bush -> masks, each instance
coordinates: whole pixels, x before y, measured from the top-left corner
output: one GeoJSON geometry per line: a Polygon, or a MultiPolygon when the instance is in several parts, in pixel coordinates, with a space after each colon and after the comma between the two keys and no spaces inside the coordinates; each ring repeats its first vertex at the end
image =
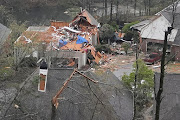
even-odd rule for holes
{"type": "Polygon", "coordinates": [[[13,69],[9,68],[1,68],[0,71],[0,80],[2,81],[10,79],[15,73],[15,71],[13,69]]]}
{"type": "Polygon", "coordinates": [[[131,47],[130,43],[126,42],[123,42],[122,47],[124,50],[127,56],[128,49],[131,47]]]}
{"type": "Polygon", "coordinates": [[[112,26],[113,30],[118,32],[119,31],[119,27],[116,23],[115,21],[114,21],[109,24],[112,26]]]}
{"type": "Polygon", "coordinates": [[[127,33],[130,29],[131,26],[135,24],[139,23],[139,21],[134,21],[136,22],[132,22],[128,24],[127,24],[122,28],[122,32],[125,33],[127,33]]]}

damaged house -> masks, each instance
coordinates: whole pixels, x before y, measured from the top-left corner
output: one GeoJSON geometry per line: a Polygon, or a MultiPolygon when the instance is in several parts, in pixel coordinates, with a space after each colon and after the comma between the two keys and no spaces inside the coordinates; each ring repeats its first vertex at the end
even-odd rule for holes
{"type": "MultiPolygon", "coordinates": [[[[79,69],[87,63],[87,54],[90,53],[93,57],[94,61],[98,64],[103,57],[103,55],[95,50],[94,46],[98,44],[99,37],[98,32],[99,23],[85,10],[84,10],[74,18],[71,23],[56,21],[51,21],[51,26],[47,27],[42,26],[40,27],[36,27],[32,26],[27,29],[18,39],[15,43],[18,44],[18,43],[31,45],[31,50],[28,50],[33,53],[33,57],[37,57],[39,59],[43,57],[47,60],[49,66],[50,68],[52,64],[55,64],[52,62],[62,59],[69,59],[67,60],[71,62],[65,66],[72,64],[70,63],[75,61],[78,68],[79,69]]],[[[19,47],[15,47],[15,53],[18,54],[20,53],[19,47]]],[[[89,62],[92,62],[92,60],[88,59],[89,62]]],[[[62,63],[61,65],[58,66],[62,66],[62,63]]]]}
{"type": "Polygon", "coordinates": [[[168,28],[169,27],[171,27],[173,21],[173,27],[174,27],[170,35],[168,35],[168,47],[167,52],[171,54],[172,55],[176,55],[174,59],[175,60],[179,61],[180,59],[180,53],[177,53],[177,51],[180,51],[180,30],[179,32],[180,26],[180,20],[179,22],[180,16],[180,4],[179,2],[175,2],[174,4],[169,6],[158,13],[152,18],[149,20],[143,21],[135,25],[131,26],[131,28],[132,28],[139,31],[140,32],[140,36],[142,40],[141,48],[143,52],[147,53],[148,52],[161,52],[162,50],[164,40],[165,32],[168,28]],[[172,13],[173,9],[173,5],[175,7],[175,11],[173,15],[172,13]],[[173,20],[174,17],[174,22],[173,20]]]}

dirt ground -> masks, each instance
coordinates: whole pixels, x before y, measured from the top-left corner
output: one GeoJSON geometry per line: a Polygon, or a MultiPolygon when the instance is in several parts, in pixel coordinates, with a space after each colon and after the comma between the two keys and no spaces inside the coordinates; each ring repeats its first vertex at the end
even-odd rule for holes
{"type": "Polygon", "coordinates": [[[119,69],[121,67],[119,66],[125,65],[131,63],[135,61],[135,56],[117,55],[118,56],[112,55],[108,55],[107,63],[106,61],[104,64],[97,67],[96,70],[100,70],[105,71],[108,69],[112,71],[112,72],[119,69]]]}
{"type": "MultiPolygon", "coordinates": [[[[112,71],[113,72],[121,68],[120,67],[120,66],[135,62],[135,55],[131,56],[127,55],[128,56],[124,55],[108,55],[108,57],[107,62],[106,62],[103,64],[95,67],[96,72],[97,70],[102,71],[106,71],[108,69],[112,71]]],[[[175,73],[180,74],[180,62],[170,62],[170,63],[166,65],[165,70],[168,73],[175,73]]],[[[160,72],[160,67],[161,63],[159,61],[158,63],[151,65],[146,65],[155,72],[160,72]]],[[[142,59],[144,58],[144,55],[142,54],[141,53],[139,58],[142,59]]]]}
{"type": "MultiPolygon", "coordinates": [[[[180,74],[180,63],[178,62],[170,62],[169,64],[165,66],[165,69],[166,73],[175,73],[180,74]]],[[[160,61],[159,63],[149,66],[152,70],[156,72],[160,72],[160,61]]]]}

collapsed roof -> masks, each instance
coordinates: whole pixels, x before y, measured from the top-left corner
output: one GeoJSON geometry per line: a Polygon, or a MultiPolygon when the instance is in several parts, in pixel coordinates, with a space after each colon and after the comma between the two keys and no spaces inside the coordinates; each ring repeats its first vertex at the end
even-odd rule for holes
{"type": "MultiPolygon", "coordinates": [[[[49,27],[43,27],[45,26],[38,27],[32,26],[27,29],[17,40],[15,43],[22,43],[27,44],[32,43],[34,48],[36,46],[38,47],[43,44],[45,47],[46,45],[46,51],[53,51],[51,50],[57,51],[62,50],[75,51],[79,51],[84,52],[93,51],[94,54],[95,52],[94,58],[97,58],[96,51],[93,45],[97,45],[98,35],[98,27],[97,29],[98,22],[85,10],[84,9],[81,13],[74,18],[71,23],[64,22],[58,21],[51,21],[51,26],[49,27]]],[[[98,64],[99,61],[96,60],[98,64]]]]}
{"type": "Polygon", "coordinates": [[[86,39],[86,43],[92,44],[92,35],[96,35],[97,33],[97,28],[98,22],[85,10],[83,10],[80,14],[75,17],[73,21],[69,24],[65,22],[53,21],[51,21],[51,25],[50,27],[40,26],[42,27],[33,26],[29,27],[18,39],[16,42],[17,44],[18,42],[25,43],[32,43],[30,42],[36,43],[45,42],[49,44],[50,47],[50,41],[51,43],[53,42],[53,49],[58,49],[78,50],[82,50],[83,46],[82,45],[78,45],[84,43],[84,41],[80,43],[81,42],[76,42],[80,37],[86,39]],[[84,22],[79,19],[79,17],[84,19],[85,20],[84,22]],[[87,22],[90,26],[86,25],[87,22]],[[77,23],[74,22],[76,21],[77,23]],[[73,22],[73,26],[72,24],[73,22]],[[64,43],[65,41],[65,45],[64,43]]]}
{"type": "Polygon", "coordinates": [[[71,24],[72,24],[80,20],[81,19],[87,21],[89,23],[91,24],[89,25],[93,25],[98,27],[99,25],[99,24],[95,19],[88,11],[84,9],[81,13],[80,13],[72,20],[71,24]]]}

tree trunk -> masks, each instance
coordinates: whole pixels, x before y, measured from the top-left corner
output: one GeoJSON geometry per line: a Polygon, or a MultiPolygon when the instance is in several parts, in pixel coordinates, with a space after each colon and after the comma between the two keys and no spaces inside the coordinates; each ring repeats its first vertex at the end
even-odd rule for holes
{"type": "Polygon", "coordinates": [[[151,7],[151,0],[148,0],[148,15],[151,15],[151,9],[150,11],[151,7]]]}
{"type": "Polygon", "coordinates": [[[113,4],[113,0],[111,0],[111,4],[110,17],[110,21],[112,21],[112,14],[113,4]]]}
{"type": "Polygon", "coordinates": [[[52,107],[51,116],[51,120],[55,120],[56,116],[56,109],[53,103],[51,101],[52,107]]]}
{"type": "Polygon", "coordinates": [[[146,16],[147,14],[147,7],[146,0],[144,0],[144,10],[146,16]]]}
{"type": "Polygon", "coordinates": [[[107,0],[105,0],[105,15],[107,18],[107,0]]]}
{"type": "Polygon", "coordinates": [[[90,13],[91,7],[91,0],[88,0],[88,9],[90,13]]]}
{"type": "Polygon", "coordinates": [[[134,17],[136,14],[136,8],[137,0],[135,0],[134,3],[134,17]]]}
{"type": "Polygon", "coordinates": [[[126,20],[128,23],[128,17],[129,9],[129,5],[127,1],[127,5],[126,16],[126,20]]]}
{"type": "Polygon", "coordinates": [[[139,47],[138,46],[138,42],[136,42],[136,67],[135,76],[134,85],[133,98],[134,98],[133,101],[133,106],[134,104],[133,109],[133,120],[136,120],[137,114],[137,107],[136,103],[137,93],[137,84],[138,70],[139,68],[138,63],[138,51],[139,47]]]}
{"type": "Polygon", "coordinates": [[[163,91],[163,88],[164,76],[165,69],[164,68],[165,62],[165,58],[167,46],[167,39],[168,33],[169,32],[165,31],[165,36],[163,49],[163,53],[161,61],[161,73],[160,78],[159,89],[157,95],[156,97],[155,95],[156,103],[156,107],[155,120],[159,120],[160,107],[161,99],[162,99],[161,95],[163,91]]]}
{"type": "Polygon", "coordinates": [[[119,10],[119,1],[117,0],[116,9],[116,22],[118,25],[118,19],[119,13],[118,8],[119,10]]]}

